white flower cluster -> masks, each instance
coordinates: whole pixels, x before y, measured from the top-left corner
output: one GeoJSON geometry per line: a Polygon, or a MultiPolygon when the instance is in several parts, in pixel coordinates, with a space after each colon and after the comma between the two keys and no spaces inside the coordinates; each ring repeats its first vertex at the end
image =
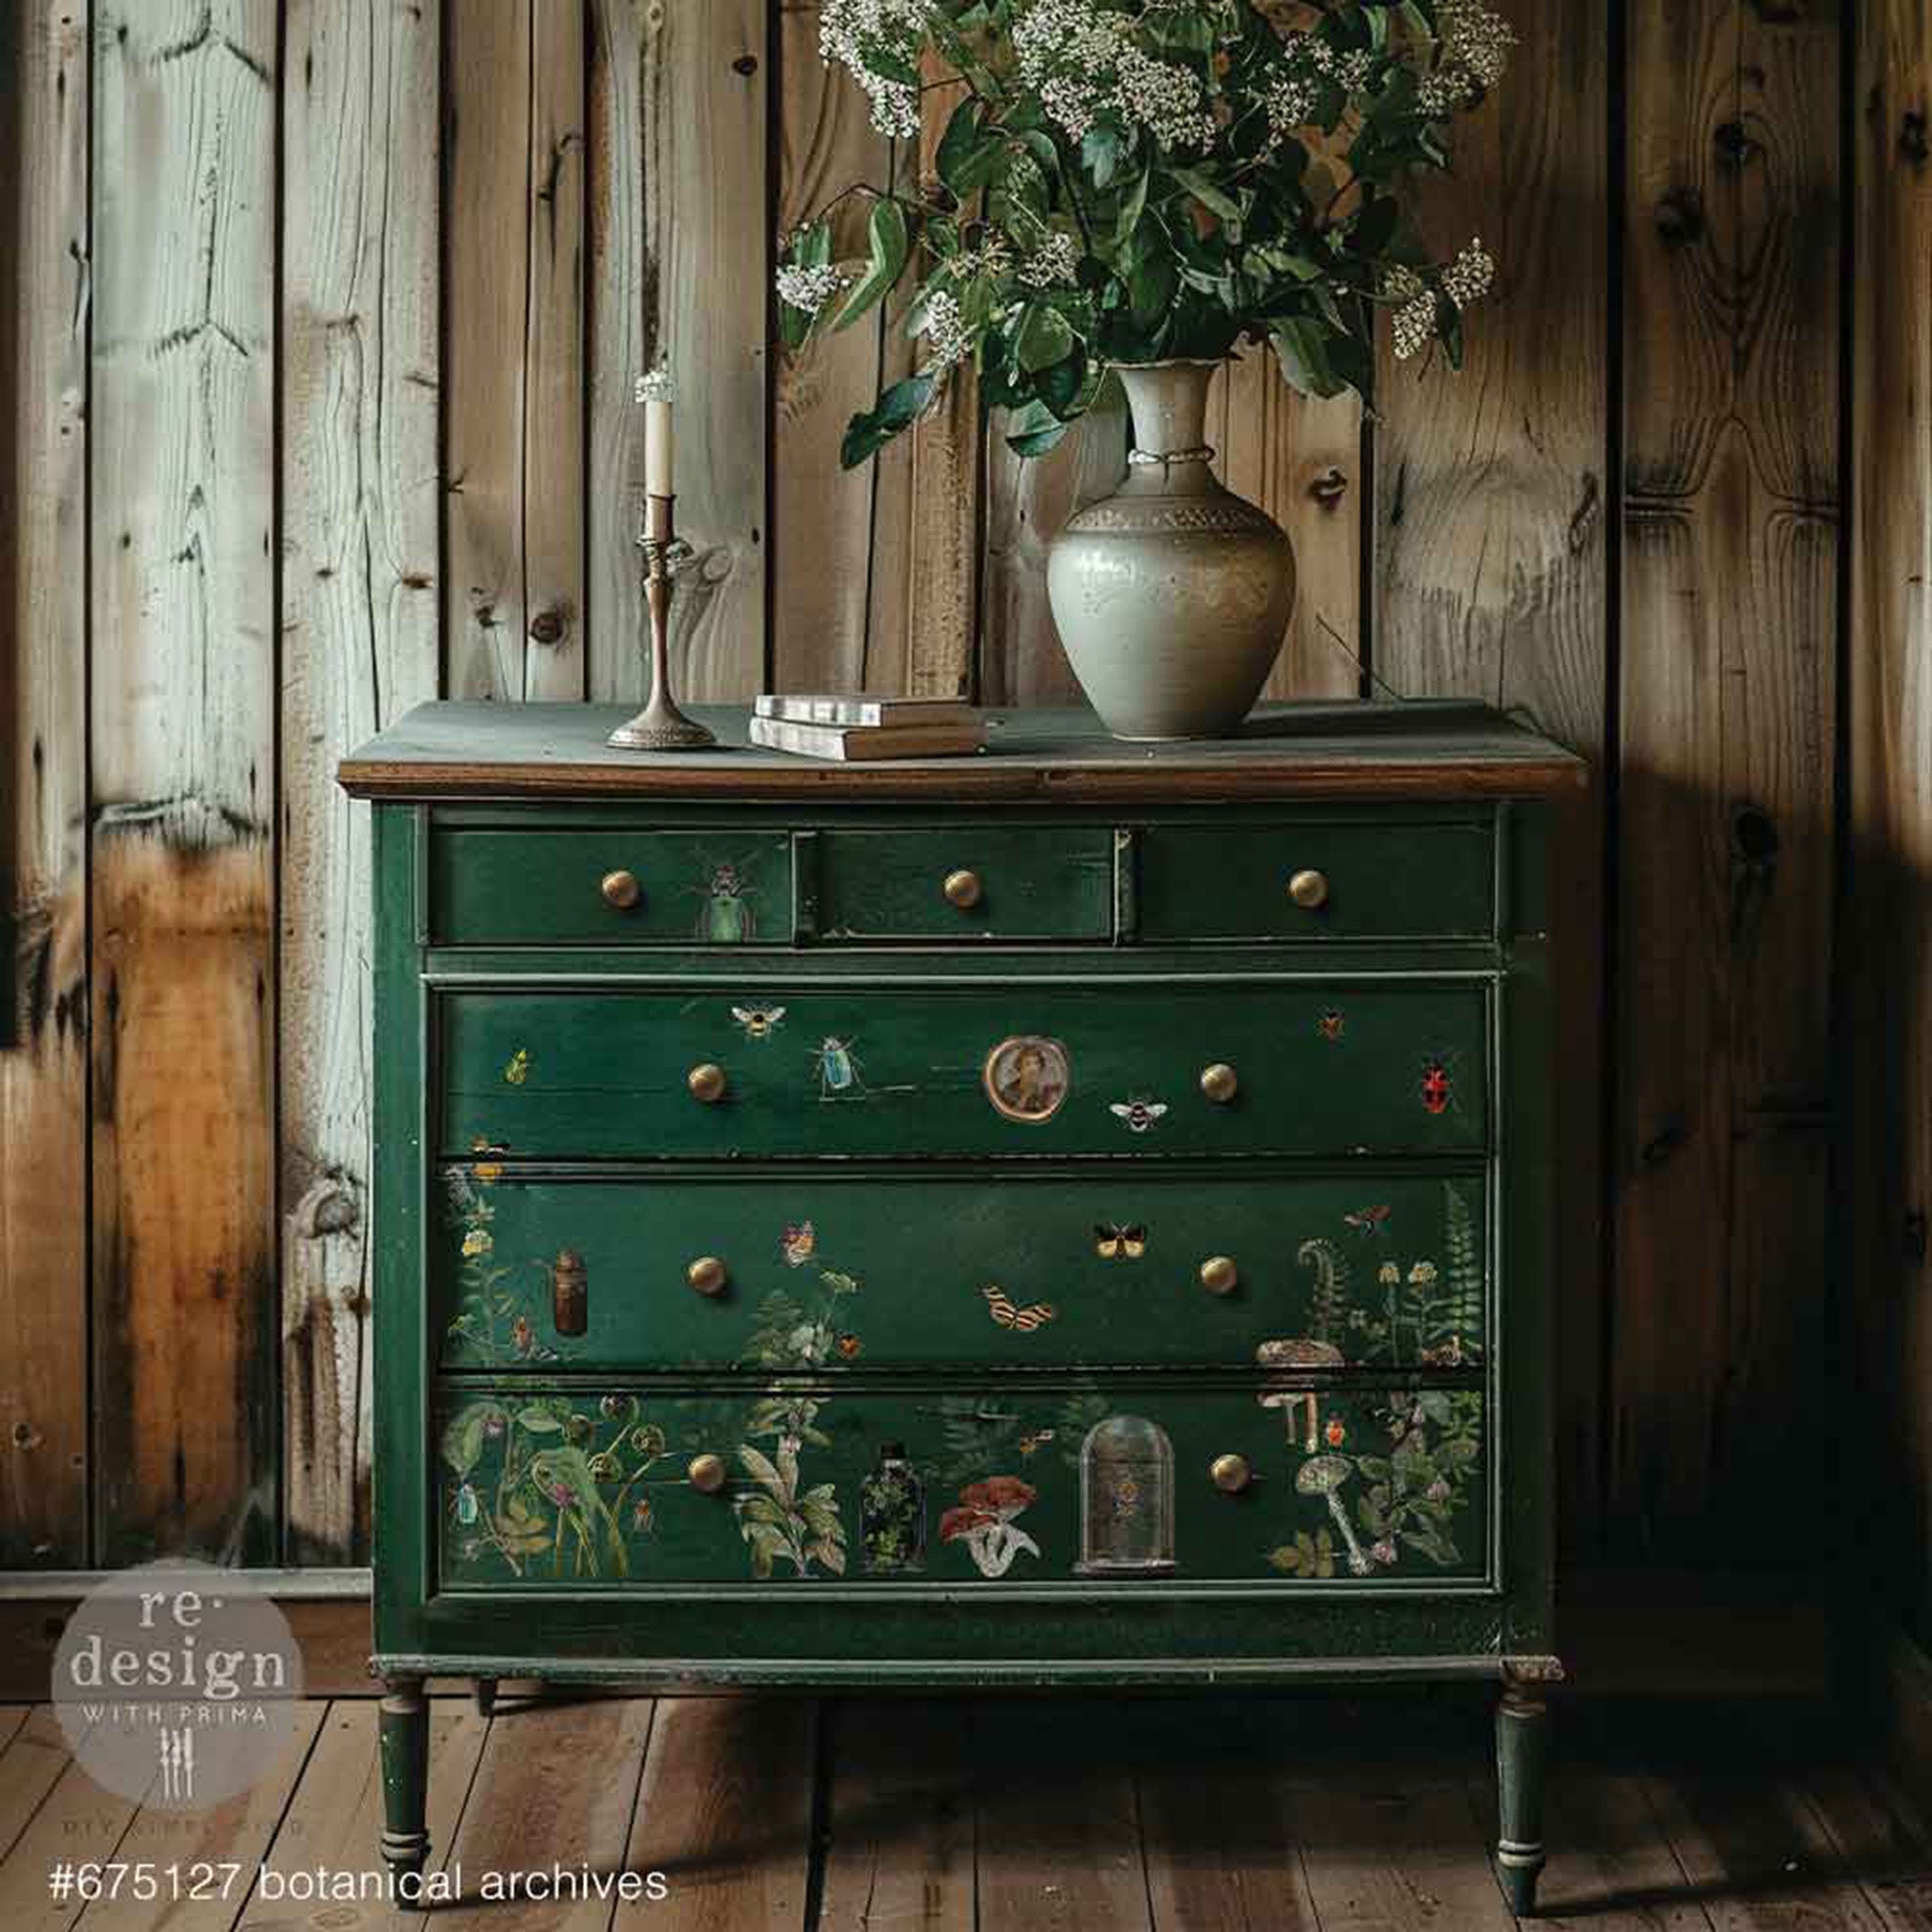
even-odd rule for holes
{"type": "Polygon", "coordinates": [[[1134,42],[1134,21],[1086,0],[1034,0],[1010,28],[1021,79],[1037,92],[1047,114],[1072,140],[1080,140],[1102,112],[1113,110],[1131,125],[1145,128],[1166,147],[1211,143],[1218,125],[1206,105],[1201,81],[1188,67],[1153,58],[1134,42]]]}
{"type": "Polygon", "coordinates": [[[660,364],[656,368],[636,379],[633,398],[640,404],[650,402],[670,402],[675,399],[675,385],[666,365],[660,364]]]}
{"type": "Polygon", "coordinates": [[[1436,297],[1413,270],[1400,264],[1386,271],[1382,279],[1382,295],[1399,305],[1391,320],[1394,354],[1399,360],[1407,360],[1435,339],[1437,309],[1436,297]]]}
{"type": "Polygon", "coordinates": [[[817,266],[789,265],[779,267],[775,277],[776,291],[781,302],[792,308],[814,316],[836,295],[849,286],[849,279],[834,264],[817,266]]]}
{"type": "Polygon", "coordinates": [[[1064,232],[1051,230],[1018,268],[1018,277],[1024,284],[1036,290],[1074,284],[1080,250],[1074,237],[1064,232]]]}
{"type": "Polygon", "coordinates": [[[1303,32],[1289,38],[1282,59],[1259,98],[1269,119],[1269,149],[1311,120],[1320,105],[1323,79],[1332,79],[1352,96],[1365,93],[1374,71],[1374,56],[1364,49],[1339,53],[1314,34],[1303,32]]]}
{"type": "Polygon", "coordinates": [[[1417,96],[1424,112],[1442,116],[1475,100],[1503,78],[1517,36],[1507,21],[1477,0],[1441,0],[1437,15],[1438,63],[1421,81],[1417,96]]]}
{"type": "Polygon", "coordinates": [[[997,232],[988,233],[977,247],[959,250],[945,261],[945,272],[956,281],[962,282],[979,277],[995,279],[1008,274],[1012,268],[1011,249],[1006,238],[997,232]]]}
{"type": "Polygon", "coordinates": [[[1311,76],[1288,72],[1271,82],[1262,97],[1269,123],[1271,148],[1312,119],[1319,98],[1318,85],[1311,76]]]}
{"type": "Polygon", "coordinates": [[[1489,291],[1493,280],[1496,264],[1483,247],[1480,237],[1474,237],[1458,254],[1455,260],[1443,274],[1441,281],[1442,291],[1458,309],[1466,309],[1489,291]]]}
{"type": "Polygon", "coordinates": [[[845,67],[871,100],[873,125],[881,133],[893,138],[915,139],[920,132],[919,92],[916,86],[876,69],[873,63],[881,54],[905,65],[916,66],[927,30],[930,0],[823,0],[818,47],[823,60],[845,67]]]}
{"type": "Polygon", "coordinates": [[[927,339],[931,351],[930,369],[941,372],[960,360],[970,346],[970,337],[959,304],[951,294],[939,290],[925,299],[919,333],[927,339]]]}
{"type": "MultiPolygon", "coordinates": [[[[1437,334],[1438,296],[1412,269],[1399,264],[1385,271],[1380,288],[1385,298],[1398,304],[1391,324],[1396,358],[1407,360],[1429,343],[1437,334]]],[[[1441,275],[1441,293],[1462,311],[1486,295],[1492,285],[1496,265],[1478,237],[1472,239],[1441,275]]]]}

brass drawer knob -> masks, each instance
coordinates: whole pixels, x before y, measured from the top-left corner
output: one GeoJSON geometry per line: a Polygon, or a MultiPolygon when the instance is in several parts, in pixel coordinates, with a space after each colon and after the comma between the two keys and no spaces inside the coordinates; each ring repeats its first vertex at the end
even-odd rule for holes
{"type": "Polygon", "coordinates": [[[959,909],[971,909],[979,904],[983,896],[983,883],[977,873],[967,868],[950,872],[943,883],[943,895],[949,904],[959,909]]]}
{"type": "Polygon", "coordinates": [[[1324,874],[1318,870],[1305,869],[1294,873],[1289,882],[1289,893],[1295,906],[1307,910],[1317,910],[1325,904],[1329,895],[1329,883],[1324,874]]]}
{"type": "Polygon", "coordinates": [[[694,1098],[707,1105],[713,1104],[722,1099],[726,1090],[727,1081],[724,1070],[715,1063],[703,1063],[690,1070],[687,1081],[689,1091],[694,1098]]]}
{"type": "Polygon", "coordinates": [[[713,1453],[705,1453],[694,1457],[688,1466],[688,1477],[692,1487],[704,1494],[714,1494],[725,1485],[728,1472],[723,1457],[713,1453]]]}
{"type": "Polygon", "coordinates": [[[1235,1068],[1224,1063],[1215,1063],[1206,1068],[1200,1077],[1201,1090],[1208,1100],[1218,1105],[1226,1105],[1235,1098],[1239,1086],[1238,1076],[1235,1068]]]}
{"type": "Polygon", "coordinates": [[[699,1293],[708,1296],[721,1294],[728,1284],[728,1271],[724,1261],[719,1257],[706,1255],[691,1261],[687,1270],[687,1278],[691,1287],[699,1293]]]}
{"type": "Polygon", "coordinates": [[[1239,1493],[1247,1488],[1251,1480],[1251,1468],[1246,1458],[1237,1454],[1224,1454],[1215,1457],[1210,1466],[1209,1474],[1214,1486],[1224,1493],[1239,1493]]]}
{"type": "Polygon", "coordinates": [[[1216,1256],[1204,1260],[1199,1269],[1199,1276],[1202,1287],[1209,1293],[1219,1296],[1232,1292],[1239,1284],[1239,1273],[1235,1259],[1225,1256],[1216,1256]]]}
{"type": "Polygon", "coordinates": [[[600,882],[600,892],[606,903],[615,909],[627,910],[634,908],[641,899],[641,889],[636,876],[631,871],[619,869],[606,874],[600,882]]]}

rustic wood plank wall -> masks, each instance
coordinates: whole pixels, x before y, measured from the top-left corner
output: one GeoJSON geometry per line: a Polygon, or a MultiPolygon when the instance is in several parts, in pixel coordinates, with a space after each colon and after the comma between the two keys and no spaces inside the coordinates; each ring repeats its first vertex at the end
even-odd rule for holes
{"type": "MultiPolygon", "coordinates": [[[[1030,468],[980,428],[969,389],[863,473],[837,471],[844,416],[910,362],[896,313],[794,358],[769,329],[774,238],[837,185],[929,168],[933,138],[894,146],[816,57],[817,0],[25,0],[1,27],[18,164],[5,221],[22,296],[1,327],[8,771],[0,801],[18,999],[1,1065],[0,1560],[18,1568],[120,1561],[160,1547],[341,1563],[367,1548],[366,821],[327,782],[340,752],[421,696],[635,697],[640,684],[635,376],[668,356],[683,390],[677,649],[693,694],[742,697],[768,681],[1053,700],[1073,691],[1044,608],[1040,562],[1061,519],[1120,474],[1125,428],[1109,413],[1030,468]]],[[[1274,694],[1477,693],[1590,753],[1602,783],[1574,813],[1564,876],[1567,1182],[1562,1264],[1564,1538],[1572,1557],[1789,1562],[1793,1525],[1828,1519],[1818,1361],[1847,1341],[1915,1508],[1899,1590],[1926,1614],[1932,1429],[1925,1408],[1926,999],[1927,752],[1927,39],[1924,3],[1500,0],[1523,39],[1508,84],[1434,196],[1444,239],[1482,233],[1503,266],[1463,376],[1384,365],[1374,409],[1300,403],[1253,355],[1222,381],[1214,412],[1224,474],[1294,533],[1304,587],[1274,694]],[[1833,1098],[1857,1122],[1892,1121],[1856,1171],[1864,1269],[1843,1307],[1829,1190],[1833,1098]],[[1855,1089],[1839,1080],[1835,1015],[1884,1020],[1855,1089]]]]}
{"type": "Polygon", "coordinates": [[[1846,932],[1850,1080],[1840,1091],[1853,1290],[1846,1326],[1855,1370],[1857,1464],[1871,1473],[1854,1496],[1855,1526],[1884,1566],[1885,1596],[1932,1652],[1932,1273],[1927,1270],[1927,1214],[1932,1205],[1932,11],[1917,0],[1877,0],[1859,9],[1849,135],[1856,219],[1849,240],[1857,264],[1850,320],[1848,716],[1851,892],[1846,932]]]}

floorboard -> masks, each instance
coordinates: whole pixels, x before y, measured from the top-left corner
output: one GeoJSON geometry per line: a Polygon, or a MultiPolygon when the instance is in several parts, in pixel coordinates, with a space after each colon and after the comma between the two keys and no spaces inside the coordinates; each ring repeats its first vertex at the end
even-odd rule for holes
{"type": "Polygon", "coordinates": [[[438,1932],[604,1932],[614,1917],[611,1896],[587,1884],[586,1874],[615,1877],[624,1868],[655,1710],[651,1700],[560,1700],[501,1707],[491,1719],[454,1835],[450,1857],[462,1873],[459,1901],[427,1915],[438,1932]],[[492,1893],[508,1881],[541,1874],[554,1895],[505,1903],[492,1893]]]}
{"type": "MultiPolygon", "coordinates": [[[[426,1914],[389,1908],[380,1845],[382,1797],[376,1753],[377,1705],[373,1699],[339,1700],[329,1707],[306,1771],[240,1922],[244,1932],[288,1932],[292,1925],[326,1925],[329,1932],[399,1932],[425,1924],[426,1914]],[[358,1888],[353,1899],[308,1900],[292,1894],[302,1875],[327,1873],[332,1885],[351,1880],[358,1888]]],[[[468,1698],[435,1699],[430,1715],[429,1873],[445,1867],[490,1727],[468,1698]]]]}
{"type": "Polygon", "coordinates": [[[914,1926],[921,1932],[975,1932],[974,1807],[969,1737],[958,1704],[905,1700],[841,1703],[827,1711],[829,1786],[824,1797],[824,1836],[819,1924],[824,1932],[892,1932],[914,1926]]]}
{"type": "Polygon", "coordinates": [[[979,1700],[971,1708],[979,1932],[1135,1932],[1151,1922],[1130,1757],[1132,1731],[1123,1706],[1111,1702],[979,1700]]]}
{"type": "Polygon", "coordinates": [[[36,1706],[26,1710],[22,1723],[14,1727],[0,1756],[0,1859],[9,1856],[27,1825],[68,1765],[69,1751],[57,1716],[51,1706],[36,1706]]]}
{"type": "MultiPolygon", "coordinates": [[[[375,1703],[367,1698],[306,1704],[299,1737],[278,1770],[239,1801],[205,1815],[173,1815],[101,1792],[75,1764],[48,1707],[0,1707],[0,1928],[12,1932],[1512,1932],[1490,1866],[1494,1807],[1486,1698],[1453,1694],[1234,1700],[896,1700],[518,1698],[482,1719],[466,1695],[431,1700],[431,1868],[460,1868],[461,1901],[428,1913],[393,1910],[376,1886],[353,1898],[289,1898],[294,1874],[379,1874],[375,1703]],[[236,1862],[251,1879],[224,1899],[176,1903],[50,1901],[46,1874],[58,1859],[236,1862]],[[504,1904],[490,1897],[489,1875],[553,1869],[579,1874],[576,1898],[504,1904]],[[626,1905],[591,1892],[580,1874],[659,1874],[667,1896],[626,1905]]],[[[1691,1707],[1665,1703],[1559,1712],[1542,1901],[1551,1932],[1932,1932],[1932,1838],[1857,1745],[1812,1718],[1767,1717],[1759,1705],[1691,1707]]]]}
{"type": "Polygon", "coordinates": [[[146,1803],[135,1814],[112,1854],[113,1861],[156,1872],[155,1897],[142,1899],[136,1885],[125,1882],[87,1905],[76,1922],[82,1932],[149,1932],[165,1925],[169,1932],[230,1932],[242,1909],[255,1874],[268,1855],[310,1756],[328,1706],[320,1700],[304,1702],[291,1740],[273,1769],[250,1789],[205,1812],[182,1811],[146,1803]],[[180,1872],[180,1897],[171,1875],[180,1872]]]}
{"type": "Polygon", "coordinates": [[[627,1857],[632,1871],[662,1874],[670,1890],[663,1902],[620,1907],[614,1923],[620,1932],[749,1932],[749,1928],[802,1928],[810,1884],[818,1707],[808,1700],[721,1698],[661,1701],[650,1741],[627,1857]]]}
{"type": "Polygon", "coordinates": [[[1157,1932],[1320,1932],[1290,1779],[1298,1748],[1287,1707],[1189,1704],[1147,1704],[1135,1708],[1138,1736],[1134,1762],[1150,1914],[1157,1932]]]}

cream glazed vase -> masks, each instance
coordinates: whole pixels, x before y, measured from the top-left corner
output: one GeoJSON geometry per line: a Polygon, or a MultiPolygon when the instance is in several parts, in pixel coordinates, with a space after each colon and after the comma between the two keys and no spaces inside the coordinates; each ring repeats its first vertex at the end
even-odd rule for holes
{"type": "Polygon", "coordinates": [[[1119,368],[1132,415],[1134,444],[1128,476],[1118,492],[1075,514],[1050,548],[1047,589],[1055,623],[1074,671],[1105,725],[1117,737],[1135,741],[1229,736],[1254,707],[1281,647],[1294,603],[1296,573],[1290,539],[1266,513],[1223,487],[1208,468],[1214,452],[1206,445],[1206,409],[1216,361],[1174,361],[1119,368]]]}

